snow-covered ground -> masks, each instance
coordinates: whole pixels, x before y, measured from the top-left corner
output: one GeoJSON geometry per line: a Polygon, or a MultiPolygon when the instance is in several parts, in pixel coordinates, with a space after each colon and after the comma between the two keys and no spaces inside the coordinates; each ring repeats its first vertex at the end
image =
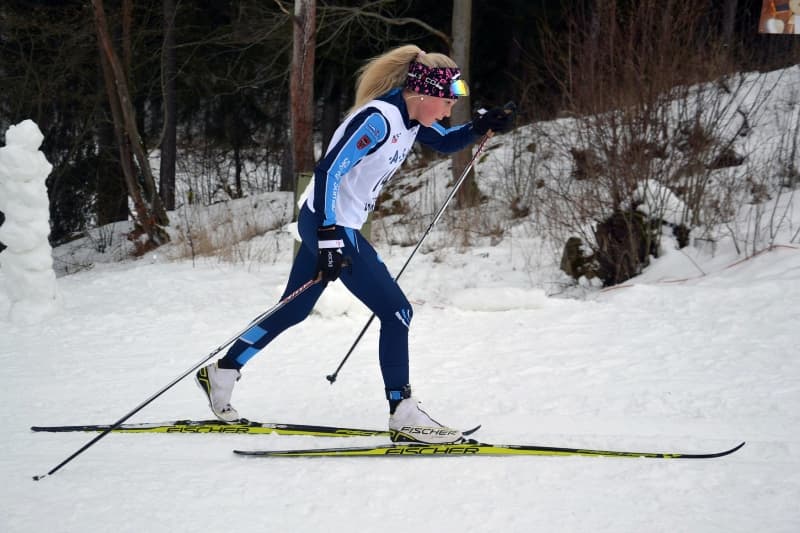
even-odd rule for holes
{"type": "MultiPolygon", "coordinates": [[[[35,483],[30,476],[45,473],[94,436],[90,434],[33,434],[28,426],[113,422],[225,341],[276,300],[289,267],[289,254],[271,264],[233,266],[215,261],[164,261],[152,255],[137,261],[102,266],[58,279],[64,309],[48,322],[33,326],[0,323],[0,365],[4,376],[0,468],[3,480],[0,530],[12,532],[193,531],[406,531],[413,527],[432,531],[707,532],[795,532],[800,524],[800,364],[799,351],[800,249],[783,246],[741,262],[726,249],[711,257],[693,249],[669,252],[626,288],[595,292],[584,300],[550,298],[522,281],[514,266],[521,242],[446,255],[417,254],[402,283],[417,304],[412,330],[412,379],[415,392],[435,417],[458,427],[481,423],[480,439],[490,442],[689,452],[717,451],[745,440],[748,445],[730,457],[704,461],[522,457],[414,459],[249,459],[233,456],[231,449],[288,448],[343,444],[342,440],[279,436],[193,435],[109,435],[51,477],[35,483]],[[475,285],[488,272],[494,281],[475,285]]],[[[376,327],[364,338],[333,387],[326,380],[369,316],[341,287],[331,287],[310,319],[288,332],[248,365],[233,398],[241,414],[255,420],[384,427],[387,415],[376,357],[376,327]]],[[[138,421],[208,417],[206,402],[192,380],[185,379],[133,418],[138,421]]],[[[409,248],[387,249],[387,262],[396,270],[406,258],[409,248]]]]}
{"type": "MultiPolygon", "coordinates": [[[[560,287],[549,245],[522,221],[499,236],[472,239],[470,243],[443,229],[435,229],[400,280],[415,308],[411,332],[412,387],[434,417],[457,428],[483,424],[476,437],[486,442],[687,453],[720,451],[747,440],[746,446],[731,456],[703,461],[567,457],[498,457],[250,459],[232,455],[232,449],[276,449],[374,443],[374,438],[333,439],[268,435],[108,435],[52,476],[33,482],[95,436],[81,433],[31,433],[29,426],[114,422],[212,352],[278,300],[291,263],[292,234],[281,227],[291,202],[285,193],[255,197],[208,210],[188,209],[172,215],[173,244],[136,260],[123,260],[127,247],[118,235],[125,225],[97,230],[89,241],[55,249],[60,308],[47,320],[32,325],[6,319],[12,303],[0,268],[0,367],[3,377],[0,448],[0,532],[177,532],[182,531],[379,532],[611,532],[792,533],[800,531],[800,260],[798,192],[785,189],[765,207],[763,236],[775,229],[773,248],[751,256],[737,255],[731,238],[719,239],[714,246],[678,249],[668,235],[662,244],[663,253],[641,276],[615,288],[560,287]],[[226,260],[190,256],[189,227],[214,226],[223,243],[252,234],[262,235],[228,249],[226,260]],[[102,261],[93,250],[106,248],[102,261]]],[[[336,368],[370,314],[337,283],[330,287],[309,319],[279,338],[246,366],[232,402],[243,416],[260,421],[385,428],[387,412],[377,359],[377,323],[362,340],[333,386],[324,377],[336,368]]],[[[451,180],[445,163],[433,169],[426,186],[403,198],[419,219],[406,227],[390,216],[373,224],[381,254],[394,273],[402,267],[417,240],[451,180]]],[[[130,419],[139,422],[211,417],[204,396],[188,377],[130,419]]],[[[758,219],[745,209],[738,237],[758,219]]],[[[502,147],[482,165],[504,158],[502,147]]],[[[482,177],[498,184],[500,171],[482,177]]]]}

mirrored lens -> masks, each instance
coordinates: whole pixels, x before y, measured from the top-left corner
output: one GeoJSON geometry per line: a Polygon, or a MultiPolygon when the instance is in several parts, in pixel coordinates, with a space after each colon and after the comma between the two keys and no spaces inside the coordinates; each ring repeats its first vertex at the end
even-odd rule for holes
{"type": "Polygon", "coordinates": [[[452,94],[456,96],[465,96],[469,95],[469,89],[467,83],[463,80],[456,80],[451,83],[450,88],[452,94]]]}

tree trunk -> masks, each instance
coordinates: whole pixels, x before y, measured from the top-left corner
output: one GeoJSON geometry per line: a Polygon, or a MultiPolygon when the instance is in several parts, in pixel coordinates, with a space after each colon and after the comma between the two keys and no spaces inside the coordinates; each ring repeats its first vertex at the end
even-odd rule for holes
{"type": "MultiPolygon", "coordinates": [[[[470,82],[470,61],[471,53],[470,48],[471,34],[472,0],[453,0],[452,29],[452,47],[451,56],[459,66],[464,80],[470,82]]],[[[456,207],[461,208],[478,205],[480,199],[480,193],[476,184],[473,169],[457,193],[456,200],[456,207]]],[[[459,178],[472,158],[472,147],[468,147],[452,155],[452,173],[454,182],[459,178]]],[[[455,124],[461,124],[471,119],[471,102],[469,96],[462,96],[454,108],[450,119],[455,124]]]]}
{"type": "Polygon", "coordinates": [[[291,134],[289,134],[287,146],[283,150],[281,156],[280,191],[293,191],[296,189],[295,176],[293,166],[293,150],[291,134]]]}
{"type": "MultiPolygon", "coordinates": [[[[122,56],[121,58],[125,76],[127,80],[132,79],[132,63],[133,59],[132,40],[133,12],[133,0],[123,0],[121,6],[122,34],[122,39],[121,43],[122,49],[122,56]]],[[[100,3],[102,9],[102,0],[100,3]]]]}
{"type": "MultiPolygon", "coordinates": [[[[129,215],[127,188],[120,162],[119,146],[113,125],[113,121],[103,121],[98,124],[97,131],[97,145],[99,153],[96,177],[97,200],[95,210],[98,227],[114,222],[127,220],[129,215]]],[[[104,84],[104,80],[97,80],[104,84]]],[[[104,61],[101,55],[100,62],[104,61]]]]}
{"type": "Polygon", "coordinates": [[[233,198],[243,198],[242,175],[244,166],[242,154],[242,146],[240,141],[237,137],[233,143],[234,165],[235,170],[234,183],[234,191],[233,198]]]}
{"type": "Polygon", "coordinates": [[[722,29],[723,33],[723,39],[726,45],[731,46],[733,41],[735,26],[736,15],[738,4],[738,0],[725,0],[723,7],[723,25],[722,29]]]}
{"type": "Polygon", "coordinates": [[[175,205],[176,137],[177,123],[176,115],[177,111],[176,81],[177,71],[176,61],[175,20],[176,9],[175,0],[163,0],[164,33],[162,57],[163,117],[163,130],[161,142],[161,151],[159,181],[159,194],[165,210],[175,210],[175,205]]]}
{"type": "Polygon", "coordinates": [[[293,154],[292,152],[295,185],[298,174],[313,172],[314,164],[313,139],[312,140],[314,111],[314,81],[316,0],[295,0],[293,27],[293,49],[290,85],[291,130],[293,154]]]}
{"type": "Polygon", "coordinates": [[[129,145],[126,140],[123,125],[122,113],[119,102],[113,90],[114,82],[113,75],[106,56],[101,53],[101,64],[104,76],[112,118],[114,133],[116,139],[119,152],[119,164],[122,171],[125,184],[136,211],[141,213],[146,211],[138,185],[132,156],[129,145]]]}
{"type": "Polygon", "coordinates": [[[330,141],[341,120],[342,104],[341,86],[342,82],[334,72],[329,72],[326,79],[322,97],[323,101],[323,105],[320,126],[320,130],[322,137],[322,154],[326,153],[327,148],[330,141]]]}
{"type": "Polygon", "coordinates": [[[156,190],[154,178],[137,128],[134,111],[123,67],[112,45],[102,0],[92,0],[98,42],[103,58],[102,65],[118,142],[120,146],[121,161],[129,194],[133,200],[136,212],[135,219],[148,238],[145,249],[156,247],[169,241],[169,237],[163,227],[168,224],[168,219],[156,190]],[[131,157],[131,153],[135,157],[140,175],[135,174],[131,157]],[[139,177],[142,183],[140,188],[139,177]]]}

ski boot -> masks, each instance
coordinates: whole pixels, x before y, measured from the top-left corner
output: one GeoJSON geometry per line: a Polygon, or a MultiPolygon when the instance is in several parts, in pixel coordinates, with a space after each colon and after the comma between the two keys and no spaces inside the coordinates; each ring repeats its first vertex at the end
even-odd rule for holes
{"type": "Polygon", "coordinates": [[[195,381],[207,397],[212,411],[217,418],[225,422],[231,423],[240,419],[238,412],[230,405],[230,400],[235,382],[241,378],[240,370],[232,369],[219,368],[216,362],[200,369],[196,374],[195,381]]]}

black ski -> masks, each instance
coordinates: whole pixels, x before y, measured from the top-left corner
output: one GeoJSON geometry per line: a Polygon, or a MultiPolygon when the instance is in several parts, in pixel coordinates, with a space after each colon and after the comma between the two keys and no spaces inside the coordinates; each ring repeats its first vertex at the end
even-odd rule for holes
{"type": "MultiPolygon", "coordinates": [[[[190,433],[194,434],[205,433],[234,434],[270,434],[336,437],[372,436],[390,436],[390,431],[384,430],[364,429],[334,426],[322,426],[299,424],[265,423],[241,419],[233,423],[226,423],[216,419],[209,420],[179,420],[151,423],[136,423],[122,424],[112,429],[111,432],[120,433],[190,433]]],[[[30,427],[33,432],[98,432],[107,431],[112,425],[92,425],[36,426],[30,427]]]]}
{"type": "Polygon", "coordinates": [[[620,451],[528,445],[494,445],[471,440],[463,443],[434,445],[420,444],[392,444],[376,446],[286,450],[234,450],[235,454],[254,457],[353,457],[424,456],[430,457],[441,456],[578,456],[677,459],[708,459],[726,456],[740,449],[745,443],[743,442],[734,447],[724,451],[709,453],[677,453],[620,451]]]}
{"type": "MultiPolygon", "coordinates": [[[[388,430],[365,429],[336,426],[324,426],[284,423],[264,423],[241,419],[232,423],[226,423],[216,419],[209,420],[179,420],[151,423],[131,423],[119,425],[110,430],[115,433],[190,433],[194,434],[205,433],[234,434],[270,434],[329,437],[391,437],[392,433],[388,430]]],[[[113,426],[108,424],[89,425],[33,426],[31,430],[37,432],[100,432],[107,431],[113,426]]],[[[461,433],[464,435],[470,435],[476,432],[481,426],[477,426],[461,433]]]]}

